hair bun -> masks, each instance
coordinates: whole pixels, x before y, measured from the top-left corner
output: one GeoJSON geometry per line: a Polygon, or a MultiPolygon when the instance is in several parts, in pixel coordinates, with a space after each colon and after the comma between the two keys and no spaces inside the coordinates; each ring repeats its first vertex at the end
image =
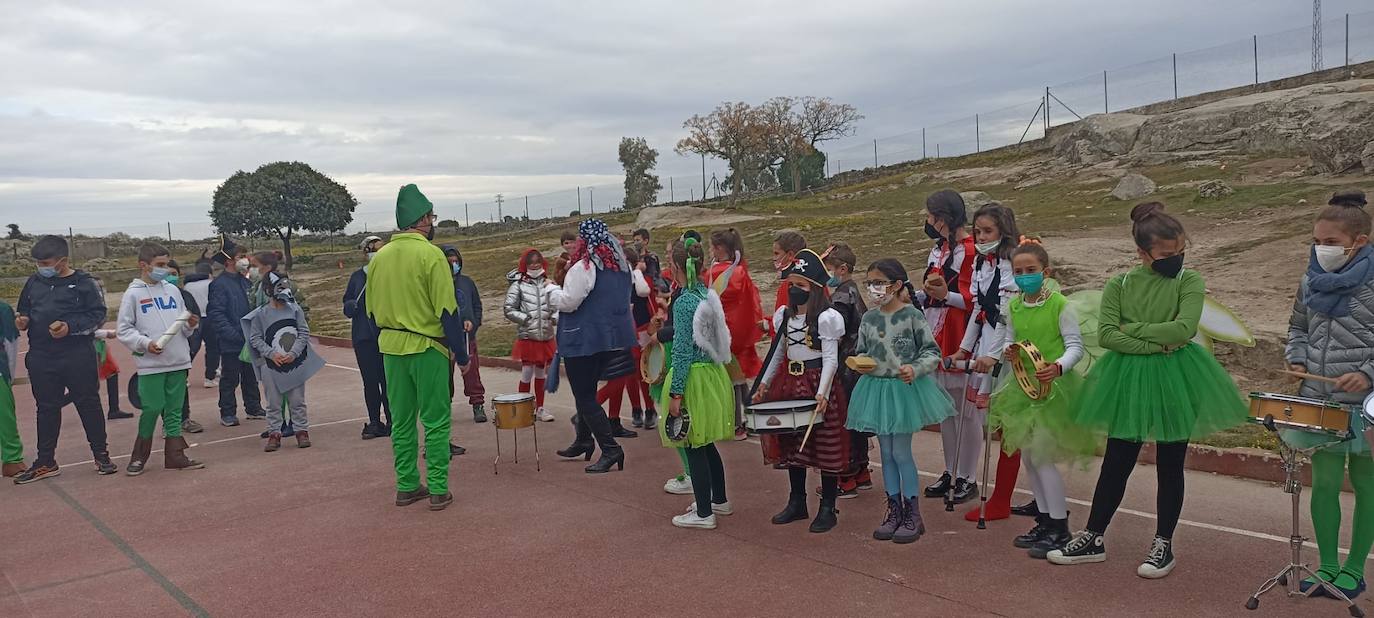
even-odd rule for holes
{"type": "Polygon", "coordinates": [[[1363,208],[1367,203],[1365,193],[1360,190],[1348,190],[1335,193],[1329,201],[1327,205],[1357,208],[1363,208]]]}
{"type": "Polygon", "coordinates": [[[1130,217],[1133,222],[1140,222],[1165,211],[1165,205],[1159,202],[1148,202],[1139,204],[1132,209],[1130,213],[1130,217]]]}

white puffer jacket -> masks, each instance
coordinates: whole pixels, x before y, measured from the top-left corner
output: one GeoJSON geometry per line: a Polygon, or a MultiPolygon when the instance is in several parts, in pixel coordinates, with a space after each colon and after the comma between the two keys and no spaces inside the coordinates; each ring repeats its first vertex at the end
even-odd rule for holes
{"type": "Polygon", "coordinates": [[[530,278],[513,269],[506,277],[510,283],[504,303],[504,315],[517,326],[517,338],[526,340],[547,341],[556,337],[556,323],[557,311],[551,303],[550,296],[545,289],[547,277],[530,278]]]}

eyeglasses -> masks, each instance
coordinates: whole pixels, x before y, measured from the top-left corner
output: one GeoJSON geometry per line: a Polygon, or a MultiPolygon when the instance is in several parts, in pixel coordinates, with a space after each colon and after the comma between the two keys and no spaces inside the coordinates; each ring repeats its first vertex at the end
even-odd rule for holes
{"type": "Polygon", "coordinates": [[[865,285],[872,287],[887,287],[891,285],[896,282],[884,280],[875,280],[872,279],[865,281],[865,285]]]}

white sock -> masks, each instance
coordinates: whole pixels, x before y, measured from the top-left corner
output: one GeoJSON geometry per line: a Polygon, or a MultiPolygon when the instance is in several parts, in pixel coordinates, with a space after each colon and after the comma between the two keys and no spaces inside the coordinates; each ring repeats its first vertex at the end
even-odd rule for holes
{"type": "Polygon", "coordinates": [[[961,438],[962,444],[959,453],[958,472],[957,477],[970,481],[977,479],[979,461],[984,443],[983,426],[983,419],[984,415],[981,409],[970,408],[972,414],[963,418],[964,425],[961,438]]]}
{"type": "Polygon", "coordinates": [[[1033,476],[1037,477],[1043,493],[1037,495],[1037,502],[1043,512],[1047,512],[1054,519],[1067,519],[1067,497],[1063,478],[1057,467],[1052,463],[1036,464],[1033,476]],[[1044,501],[1039,497],[1044,495],[1044,501]]]}
{"type": "Polygon", "coordinates": [[[1036,466],[1032,459],[1022,452],[1022,464],[1026,474],[1026,478],[1030,485],[1037,508],[1042,512],[1048,512],[1047,507],[1045,503],[1044,490],[1041,485],[1040,480],[1036,466]]]}
{"type": "Polygon", "coordinates": [[[522,365],[520,382],[525,383],[530,383],[533,378],[535,369],[533,365],[522,365]]]}

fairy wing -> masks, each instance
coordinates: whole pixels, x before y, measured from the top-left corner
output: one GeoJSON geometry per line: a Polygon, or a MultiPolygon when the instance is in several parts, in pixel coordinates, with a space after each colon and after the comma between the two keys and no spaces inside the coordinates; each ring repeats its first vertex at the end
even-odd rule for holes
{"type": "Polygon", "coordinates": [[[1100,312],[1102,290],[1082,290],[1068,295],[1066,299],[1077,316],[1085,350],[1085,358],[1075,366],[1075,370],[1086,373],[1094,361],[1105,353],[1105,349],[1101,347],[1099,338],[1100,312]]]}

